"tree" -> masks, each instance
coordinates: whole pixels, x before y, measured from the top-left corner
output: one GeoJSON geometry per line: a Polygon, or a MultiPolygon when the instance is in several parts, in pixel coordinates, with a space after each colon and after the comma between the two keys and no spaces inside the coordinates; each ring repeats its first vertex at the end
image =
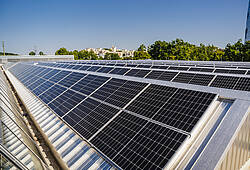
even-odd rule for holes
{"type": "Polygon", "coordinates": [[[120,58],[118,54],[116,53],[106,53],[104,57],[105,60],[120,60],[120,58]]]}
{"type": "Polygon", "coordinates": [[[32,51],[28,54],[31,55],[35,55],[37,54],[33,51],[32,51]]]}
{"type": "Polygon", "coordinates": [[[68,52],[66,48],[61,48],[55,52],[55,55],[69,55],[69,50],[68,52]]]}
{"type": "Polygon", "coordinates": [[[40,50],[39,55],[43,55],[45,54],[41,51],[40,50]]]}
{"type": "Polygon", "coordinates": [[[137,51],[146,51],[146,46],[143,44],[141,44],[138,49],[137,51]]]}

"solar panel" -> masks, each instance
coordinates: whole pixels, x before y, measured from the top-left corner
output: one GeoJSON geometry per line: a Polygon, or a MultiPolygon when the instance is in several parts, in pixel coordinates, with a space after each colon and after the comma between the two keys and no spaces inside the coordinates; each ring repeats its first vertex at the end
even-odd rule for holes
{"type": "Polygon", "coordinates": [[[66,76],[59,82],[57,83],[64,86],[65,86],[69,88],[70,87],[74,84],[81,79],[87,75],[83,73],[72,72],[72,73],[67,76],[66,76]]]}
{"type": "Polygon", "coordinates": [[[147,121],[141,118],[132,115],[125,112],[122,112],[107,126],[91,140],[91,143],[99,149],[103,153],[107,156],[119,166],[123,169],[162,169],[178,148],[187,136],[183,134],[177,132],[161,126],[147,121]]]}
{"type": "Polygon", "coordinates": [[[89,105],[94,104],[90,102],[92,100],[88,98],[79,105],[71,112],[66,115],[63,119],[67,122],[69,122],[74,129],[78,132],[86,139],[88,139],[94,134],[105,124],[116,114],[119,110],[113,107],[106,105],[102,103],[94,103],[95,104],[92,108],[94,109],[90,109],[89,105]]]}
{"type": "Polygon", "coordinates": [[[202,67],[201,72],[213,72],[214,70],[215,69],[207,68],[203,68],[202,67]]]}
{"type": "Polygon", "coordinates": [[[237,83],[234,87],[235,90],[237,90],[250,91],[250,78],[241,77],[237,83]]]}
{"type": "Polygon", "coordinates": [[[115,79],[113,78],[94,93],[91,96],[103,101],[104,101],[119,107],[123,107],[133,98],[146,86],[146,83],[143,83],[131,81],[127,81],[119,79],[115,79]]]}
{"type": "Polygon", "coordinates": [[[163,66],[155,65],[150,68],[159,69],[166,69],[170,66],[163,66]]]}
{"type": "Polygon", "coordinates": [[[200,74],[196,74],[189,82],[189,84],[194,84],[199,85],[208,86],[210,82],[211,82],[214,77],[214,75],[200,74]]]}
{"type": "Polygon", "coordinates": [[[94,72],[101,68],[102,67],[96,66],[92,66],[86,70],[89,71],[90,71],[94,72]]]}
{"type": "Polygon", "coordinates": [[[202,68],[192,67],[189,69],[189,71],[200,72],[202,68]]]}
{"type": "Polygon", "coordinates": [[[139,77],[143,77],[149,73],[151,71],[149,70],[145,70],[135,69],[131,69],[130,71],[125,74],[125,76],[130,76],[139,77]]]}
{"type": "Polygon", "coordinates": [[[215,69],[215,71],[213,72],[218,73],[229,73],[229,70],[227,69],[215,69]]]}
{"type": "Polygon", "coordinates": [[[60,116],[63,116],[65,114],[78,104],[84,99],[85,99],[85,96],[84,96],[69,89],[63,93],[58,94],[54,100],[50,100],[48,103],[48,106],[56,113],[60,116]]]}
{"type": "Polygon", "coordinates": [[[155,113],[167,102],[176,91],[178,89],[171,87],[163,86],[151,84],[147,89],[143,92],[127,107],[125,109],[141,115],[150,118],[152,118],[155,113]]]}
{"type": "Polygon", "coordinates": [[[128,71],[131,69],[125,68],[115,68],[109,73],[112,74],[123,75],[128,71]]]}
{"type": "Polygon", "coordinates": [[[170,70],[181,70],[186,71],[190,68],[188,67],[176,67],[178,66],[174,67],[176,66],[171,66],[167,69],[170,70]]]}
{"type": "Polygon", "coordinates": [[[32,91],[40,85],[44,83],[46,80],[39,78],[41,79],[39,79],[33,83],[28,86],[28,88],[32,91]]]}
{"type": "Polygon", "coordinates": [[[48,81],[46,81],[42,84],[41,84],[34,89],[33,92],[35,94],[38,96],[42,93],[46,91],[48,89],[54,85],[54,84],[48,81]]]}
{"type": "Polygon", "coordinates": [[[50,78],[49,77],[49,81],[51,81],[55,83],[57,83],[58,82],[71,73],[72,72],[66,71],[60,71],[60,72],[50,78]]]}
{"type": "Polygon", "coordinates": [[[223,76],[217,75],[213,82],[212,82],[210,86],[212,87],[225,88],[229,89],[233,89],[239,79],[239,77],[223,76]]]}
{"type": "Polygon", "coordinates": [[[185,131],[190,132],[193,128],[197,122],[206,110],[216,95],[211,93],[202,92],[190,90],[180,89],[178,89],[164,105],[152,118],[152,119],[185,131]]]}
{"type": "Polygon", "coordinates": [[[43,102],[47,104],[58,96],[66,90],[67,89],[63,87],[58,85],[55,85],[53,86],[47,90],[47,89],[42,93],[38,96],[43,102]]]}
{"type": "Polygon", "coordinates": [[[111,71],[112,70],[114,69],[111,67],[103,67],[96,72],[98,72],[107,73],[111,71]]]}
{"type": "Polygon", "coordinates": [[[88,75],[82,79],[77,83],[71,87],[72,89],[80,92],[86,95],[89,95],[90,94],[103,84],[103,83],[109,79],[110,78],[99,76],[92,75],[88,75]]]}
{"type": "Polygon", "coordinates": [[[80,70],[86,70],[90,68],[92,66],[83,66],[78,69],[80,70]]]}
{"type": "Polygon", "coordinates": [[[52,71],[50,71],[46,74],[43,76],[42,77],[42,78],[47,79],[51,78],[53,76],[59,72],[60,72],[60,70],[52,69],[50,70],[52,71]]]}
{"type": "Polygon", "coordinates": [[[246,72],[246,70],[241,70],[235,69],[237,70],[229,70],[229,73],[232,74],[245,74],[246,72]]]}
{"type": "Polygon", "coordinates": [[[184,73],[180,72],[172,81],[174,82],[185,83],[189,83],[191,80],[195,75],[194,73],[184,73]]]}

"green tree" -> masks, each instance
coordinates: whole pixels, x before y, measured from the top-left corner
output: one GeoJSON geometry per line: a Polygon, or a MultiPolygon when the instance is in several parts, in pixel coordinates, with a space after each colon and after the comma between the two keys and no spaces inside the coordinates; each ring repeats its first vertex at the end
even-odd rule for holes
{"type": "Polygon", "coordinates": [[[138,49],[137,51],[146,51],[146,46],[143,44],[141,44],[138,49]]]}
{"type": "Polygon", "coordinates": [[[40,50],[39,55],[43,55],[45,54],[41,51],[40,50]]]}
{"type": "Polygon", "coordinates": [[[35,55],[37,54],[33,51],[32,51],[28,54],[31,55],[35,55]]]}
{"type": "Polygon", "coordinates": [[[69,55],[69,50],[68,52],[66,48],[61,48],[55,52],[55,55],[69,55]]]}
{"type": "Polygon", "coordinates": [[[117,53],[107,53],[104,55],[104,59],[107,60],[120,60],[121,59],[117,53]]]}

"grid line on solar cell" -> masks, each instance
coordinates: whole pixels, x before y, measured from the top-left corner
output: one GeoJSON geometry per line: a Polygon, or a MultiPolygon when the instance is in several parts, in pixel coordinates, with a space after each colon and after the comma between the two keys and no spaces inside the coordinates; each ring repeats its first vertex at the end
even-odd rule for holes
{"type": "Polygon", "coordinates": [[[71,87],[72,89],[80,92],[86,95],[88,95],[92,93],[96,89],[109,79],[110,78],[100,76],[92,75],[88,75],[82,79],[77,83],[71,87]]]}
{"type": "Polygon", "coordinates": [[[118,79],[113,78],[104,85],[94,93],[91,96],[98,99],[109,103],[122,108],[123,107],[133,98],[148,84],[144,83],[137,82],[131,81],[129,81],[118,79]]]}
{"type": "Polygon", "coordinates": [[[229,89],[233,89],[237,82],[238,82],[239,78],[239,77],[224,76],[218,75],[217,75],[215,79],[213,81],[210,86],[212,87],[225,88],[229,89]]]}
{"type": "Polygon", "coordinates": [[[138,117],[129,114],[125,112],[122,112],[107,126],[90,141],[92,143],[103,153],[116,163],[120,167],[123,169],[161,169],[165,166],[167,162],[173,155],[185,139],[187,135],[185,135],[147,121],[138,117]]]}
{"type": "Polygon", "coordinates": [[[173,79],[178,73],[179,72],[164,71],[156,71],[154,70],[148,74],[145,78],[147,78],[161,80],[169,81],[173,79]]]}

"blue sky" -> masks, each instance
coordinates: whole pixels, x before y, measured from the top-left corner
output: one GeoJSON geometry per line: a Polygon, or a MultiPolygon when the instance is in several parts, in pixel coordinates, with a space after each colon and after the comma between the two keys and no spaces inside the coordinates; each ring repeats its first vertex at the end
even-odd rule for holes
{"type": "Polygon", "coordinates": [[[0,41],[5,40],[6,52],[13,52],[21,54],[26,54],[36,46],[38,51],[43,51],[48,54],[52,54],[61,47],[65,47],[69,50],[78,50],[91,47],[95,48],[102,47],[110,47],[114,45],[119,48],[136,49],[141,44],[149,45],[158,40],[170,41],[179,38],[194,44],[213,44],[220,47],[224,47],[228,43],[234,43],[240,38],[244,39],[244,33],[245,29],[248,4],[248,0],[87,0],[0,0],[0,41]]]}

